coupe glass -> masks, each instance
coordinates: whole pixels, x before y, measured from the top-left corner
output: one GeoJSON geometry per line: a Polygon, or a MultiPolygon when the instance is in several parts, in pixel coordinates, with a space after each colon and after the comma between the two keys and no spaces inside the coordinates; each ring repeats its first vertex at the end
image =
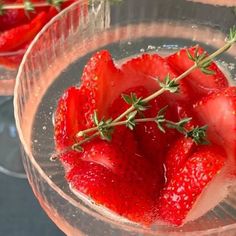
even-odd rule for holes
{"type": "MultiPolygon", "coordinates": [[[[0,172],[12,176],[20,178],[26,178],[26,177],[22,162],[18,136],[15,124],[13,108],[13,94],[15,82],[17,71],[26,49],[19,49],[17,50],[0,52],[0,141],[0,151],[1,149],[0,158],[0,172]]],[[[17,12],[13,9],[20,9],[23,7],[23,3],[18,6],[14,2],[6,2],[7,6],[11,5],[9,9],[14,11],[6,16],[5,20],[0,21],[3,22],[7,20],[12,23],[11,20],[15,21],[19,16],[17,12]]],[[[42,7],[43,2],[38,1],[34,1],[35,8],[42,7]]],[[[69,4],[70,0],[69,1],[65,4],[69,4]]],[[[6,32],[0,32],[0,34],[4,33],[6,32]]],[[[26,37],[23,34],[22,37],[26,37]]]]}
{"type": "Polygon", "coordinates": [[[25,51],[26,50],[21,50],[17,51],[0,53],[0,141],[0,151],[1,149],[0,158],[0,172],[4,173],[8,175],[20,178],[24,178],[26,177],[24,169],[22,164],[19,140],[16,128],[15,123],[13,108],[13,94],[16,76],[18,67],[25,51]]]}
{"type": "MultiPolygon", "coordinates": [[[[209,212],[197,220],[190,222],[179,228],[156,224],[149,228],[133,223],[113,214],[109,214],[103,207],[98,206],[85,197],[73,193],[64,177],[64,169],[59,160],[51,161],[54,152],[53,115],[59,98],[68,86],[79,84],[82,70],[88,59],[94,52],[103,48],[109,49],[117,63],[130,57],[144,52],[166,54],[176,51],[181,47],[200,44],[211,52],[224,44],[225,35],[228,30],[235,22],[235,1],[224,1],[231,4],[224,5],[220,0],[221,5],[214,5],[212,1],[202,1],[172,0],[132,0],[114,1],[98,0],[92,2],[87,13],[83,9],[81,0],[75,3],[56,17],[45,27],[35,39],[27,51],[20,66],[16,82],[14,101],[16,123],[24,151],[23,159],[28,178],[33,190],[41,205],[48,215],[66,235],[92,235],[96,236],[113,235],[227,235],[236,235],[236,191],[233,186],[228,197],[209,212]]],[[[230,51],[216,59],[231,81],[235,78],[236,73],[235,66],[236,51],[234,46],[230,51]]]]}

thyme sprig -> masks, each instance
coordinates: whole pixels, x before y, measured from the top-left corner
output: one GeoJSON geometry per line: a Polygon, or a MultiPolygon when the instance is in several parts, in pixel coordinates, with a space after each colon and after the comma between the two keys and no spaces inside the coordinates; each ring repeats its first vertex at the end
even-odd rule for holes
{"type": "Polygon", "coordinates": [[[185,136],[193,139],[196,144],[209,144],[209,141],[207,140],[206,131],[208,126],[206,125],[200,127],[198,126],[195,127],[189,131],[186,132],[185,136]]]}
{"type": "MultiPolygon", "coordinates": [[[[168,106],[166,106],[160,109],[155,117],[147,118],[136,118],[138,111],[136,110],[130,113],[126,116],[126,120],[116,122],[112,122],[112,119],[106,120],[103,117],[99,122],[97,113],[95,110],[93,117],[94,123],[96,126],[87,130],[81,131],[77,134],[77,137],[89,137],[91,140],[91,136],[88,136],[88,134],[97,131],[99,132],[101,139],[109,141],[111,140],[113,130],[115,126],[121,126],[125,125],[127,127],[131,130],[135,128],[137,124],[149,122],[154,122],[157,126],[161,132],[165,133],[167,128],[175,129],[186,137],[192,138],[196,144],[204,144],[208,143],[206,137],[206,132],[207,126],[200,127],[196,126],[189,130],[185,128],[186,124],[193,118],[185,118],[177,122],[171,121],[165,118],[165,114],[168,106]]],[[[75,143],[72,148],[73,150],[82,151],[83,149],[80,143],[75,143]]]]}
{"type": "Polygon", "coordinates": [[[165,91],[168,91],[172,93],[177,93],[179,90],[179,85],[175,80],[171,80],[170,74],[168,74],[164,79],[163,81],[158,80],[158,82],[161,88],[165,89],[165,91]]]}
{"type": "Polygon", "coordinates": [[[207,53],[205,52],[204,51],[201,55],[199,52],[199,48],[198,46],[195,48],[194,55],[190,55],[192,54],[188,51],[190,50],[186,50],[187,54],[189,59],[195,62],[200,70],[204,73],[210,75],[216,74],[215,73],[213,70],[209,69],[209,65],[210,66],[212,61],[211,59],[205,60],[204,59],[208,58],[207,57],[207,53]],[[204,60],[204,62],[202,61],[204,60]]]}
{"type": "MultiPolygon", "coordinates": [[[[0,0],[0,16],[4,14],[6,10],[23,9],[25,10],[26,15],[30,12],[36,11],[34,10],[37,8],[51,6],[55,7],[60,12],[62,3],[73,1],[71,0],[45,0],[45,2],[32,2],[29,0],[24,0],[23,3],[5,3],[5,1],[4,0],[0,0]]],[[[120,3],[124,0],[110,0],[110,3],[112,4],[119,3],[120,3]]],[[[89,2],[88,0],[88,5],[92,5],[97,0],[90,0],[89,2]]]]}
{"type": "MultiPolygon", "coordinates": [[[[103,118],[99,121],[97,112],[95,110],[94,112],[93,119],[94,123],[96,126],[98,131],[99,131],[101,138],[105,140],[110,141],[112,137],[111,137],[113,129],[113,126],[111,126],[112,120],[111,118],[107,120],[106,120],[103,118]]],[[[84,134],[83,135],[84,137],[84,134]]]]}
{"type": "Polygon", "coordinates": [[[209,126],[205,125],[200,127],[198,126],[192,127],[190,130],[185,128],[186,124],[192,120],[192,118],[185,118],[177,122],[173,122],[169,121],[168,120],[166,125],[168,128],[175,129],[179,132],[183,134],[185,137],[190,138],[197,144],[202,145],[209,144],[209,142],[207,139],[207,132],[206,134],[207,128],[209,126]]]}
{"type": "Polygon", "coordinates": [[[35,10],[35,8],[51,6],[55,7],[59,12],[61,5],[61,4],[67,1],[72,1],[70,0],[45,0],[45,2],[36,2],[34,3],[29,0],[24,0],[23,3],[4,3],[4,1],[0,1],[0,15],[3,15],[6,10],[20,9],[24,9],[26,13],[29,12],[31,12],[35,10]]]}
{"type": "Polygon", "coordinates": [[[147,118],[137,119],[136,116],[138,112],[137,103],[142,109],[146,107],[149,102],[162,94],[167,91],[174,93],[178,91],[179,87],[179,81],[180,81],[187,76],[196,69],[199,68],[203,73],[208,74],[213,74],[209,68],[213,59],[228,50],[236,41],[236,28],[234,25],[230,30],[228,35],[226,39],[226,43],[219,49],[210,55],[200,54],[197,48],[193,55],[187,52],[190,60],[194,61],[194,65],[192,66],[183,73],[177,77],[172,79],[172,81],[168,74],[163,81],[159,81],[160,89],[155,92],[149,96],[145,98],[139,98],[135,95],[125,96],[123,94],[123,98],[130,106],[126,111],[113,120],[109,120],[109,124],[103,120],[104,125],[102,129],[97,126],[83,131],[80,131],[77,136],[82,136],[85,138],[79,142],[74,144],[72,148],[76,150],[80,150],[82,146],[81,145],[102,134],[101,132],[104,128],[113,127],[120,125],[125,125],[132,130],[135,127],[136,123],[147,122],[156,122],[159,129],[163,132],[165,131],[165,127],[175,129],[186,136],[191,138],[198,144],[204,144],[208,142],[206,138],[206,134],[207,126],[198,127],[194,127],[190,130],[186,130],[185,127],[186,123],[190,121],[191,118],[186,118],[177,122],[169,121],[165,119],[165,112],[166,108],[161,109],[158,113],[156,117],[151,118],[147,118]],[[95,132],[90,136],[87,134],[91,132],[95,132]]]}
{"type": "Polygon", "coordinates": [[[125,102],[129,105],[133,106],[136,111],[140,114],[144,113],[142,112],[144,111],[150,108],[151,107],[147,104],[148,103],[144,101],[142,97],[139,97],[139,99],[135,93],[131,93],[130,95],[124,94],[121,95],[121,96],[125,102]]]}

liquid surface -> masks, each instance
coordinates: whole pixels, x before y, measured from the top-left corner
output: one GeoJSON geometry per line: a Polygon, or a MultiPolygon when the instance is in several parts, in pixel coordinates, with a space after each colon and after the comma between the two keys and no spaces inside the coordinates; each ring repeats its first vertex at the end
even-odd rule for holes
{"type": "MultiPolygon", "coordinates": [[[[46,173],[58,186],[75,199],[78,197],[73,193],[64,179],[64,169],[59,161],[51,162],[50,157],[54,152],[54,142],[53,117],[54,112],[59,98],[65,89],[72,85],[79,85],[81,75],[84,66],[93,53],[92,52],[79,59],[72,64],[64,71],[60,75],[46,92],[39,106],[34,120],[32,132],[32,148],[34,156],[37,162],[46,173]]],[[[134,42],[130,41],[121,42],[108,45],[104,47],[110,51],[114,59],[119,63],[128,58],[147,52],[150,53],[157,53],[164,56],[172,53],[185,46],[191,46],[192,42],[187,40],[177,39],[173,42],[173,39],[167,38],[142,38],[134,42]]],[[[228,78],[233,79],[236,73],[235,68],[234,59],[228,55],[226,53],[218,62],[226,73],[228,78]]],[[[200,44],[208,50],[212,51],[214,48],[200,44]]]]}

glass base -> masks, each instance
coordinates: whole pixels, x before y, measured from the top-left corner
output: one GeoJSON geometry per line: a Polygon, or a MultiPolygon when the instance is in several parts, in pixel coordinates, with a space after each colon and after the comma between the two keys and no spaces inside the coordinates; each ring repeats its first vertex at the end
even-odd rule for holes
{"type": "Polygon", "coordinates": [[[13,97],[11,96],[7,97],[5,96],[0,96],[0,172],[1,172],[10,176],[20,178],[26,178],[25,172],[23,166],[21,158],[21,153],[20,149],[19,140],[15,124],[14,116],[13,111],[13,97]]]}

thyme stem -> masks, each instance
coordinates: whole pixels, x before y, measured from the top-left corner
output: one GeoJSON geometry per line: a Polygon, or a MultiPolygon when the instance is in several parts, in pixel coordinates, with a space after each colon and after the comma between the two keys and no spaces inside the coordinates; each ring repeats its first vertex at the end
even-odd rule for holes
{"type": "MultiPolygon", "coordinates": [[[[8,10],[21,9],[25,9],[25,5],[20,3],[16,3],[12,4],[7,4],[3,5],[1,9],[4,10],[8,10]]],[[[51,4],[47,2],[41,2],[37,3],[34,3],[33,6],[36,7],[44,7],[51,6],[51,4]]],[[[68,0],[64,0],[66,1],[68,0]]]]}
{"type": "MultiPolygon", "coordinates": [[[[150,118],[142,118],[134,119],[133,121],[136,123],[152,122],[156,122],[157,118],[158,117],[152,117],[150,118]]],[[[127,120],[122,120],[124,121],[112,122],[111,124],[103,125],[103,128],[113,127],[118,126],[126,125],[127,124],[127,120]]],[[[89,133],[94,132],[99,130],[99,128],[98,127],[94,127],[81,131],[76,135],[79,136],[81,136],[80,137],[88,134],[89,133]]],[[[177,122],[172,121],[168,120],[165,120],[165,123],[168,124],[175,125],[179,123],[177,122]]],[[[94,134],[88,137],[88,138],[92,138],[97,136],[97,133],[94,133],[94,134]]],[[[84,139],[78,144],[83,144],[86,139],[84,139]]]]}
{"type": "MultiPolygon", "coordinates": [[[[201,64],[209,60],[215,59],[214,58],[226,51],[233,45],[236,40],[236,39],[231,39],[233,40],[228,41],[225,45],[210,55],[203,59],[200,63],[201,64]]],[[[179,76],[174,79],[175,82],[178,82],[187,76],[192,72],[200,66],[198,65],[195,62],[195,64],[179,76]]],[[[149,96],[143,99],[144,102],[148,102],[154,99],[159,96],[167,90],[164,88],[162,88],[157,91],[149,96]]],[[[135,109],[134,106],[132,106],[128,109],[113,121],[114,122],[116,122],[120,120],[135,109]]]]}
{"type": "MultiPolygon", "coordinates": [[[[229,49],[236,41],[236,29],[234,26],[230,31],[229,37],[227,41],[224,46],[223,46],[208,56],[205,57],[201,60],[197,62],[195,61],[194,65],[177,77],[173,79],[173,82],[178,82],[187,76],[197,68],[201,69],[201,67],[204,67],[204,64],[210,61],[216,57],[229,49]]],[[[120,121],[136,109],[134,105],[131,105],[126,111],[121,114],[116,118],[109,124],[104,126],[105,128],[112,127],[119,125],[125,125],[127,124],[127,120],[120,121]]],[[[158,90],[149,96],[141,100],[145,103],[147,103],[152,100],[164,93],[166,91],[168,91],[168,89],[164,87],[163,87],[158,90]]],[[[99,130],[98,127],[94,127],[83,131],[78,132],[78,136],[82,136],[85,134],[99,130]]],[[[94,137],[95,137],[99,136],[99,132],[97,132],[92,135],[88,137],[85,137],[84,139],[75,145],[80,145],[88,141],[94,137]]],[[[155,121],[156,117],[154,118],[134,119],[134,122],[138,123],[143,122],[155,121]]],[[[165,120],[166,124],[174,125],[178,124],[177,123],[167,120],[165,120]]],[[[183,130],[184,134],[188,130],[183,130]]],[[[198,129],[197,127],[196,130],[198,129]]]]}

